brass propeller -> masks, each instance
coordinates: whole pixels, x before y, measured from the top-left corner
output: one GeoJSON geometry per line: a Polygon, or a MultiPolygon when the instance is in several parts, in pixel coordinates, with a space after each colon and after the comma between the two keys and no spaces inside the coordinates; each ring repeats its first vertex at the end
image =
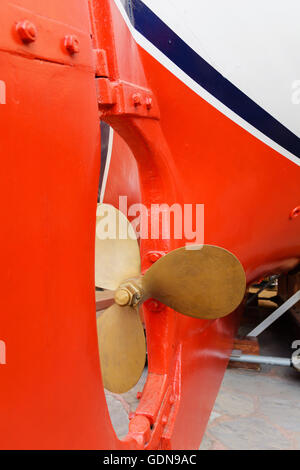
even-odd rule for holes
{"type": "MultiPolygon", "coordinates": [[[[236,309],[243,299],[246,286],[245,273],[239,260],[230,252],[222,248],[209,245],[198,246],[194,245],[173,250],[161,258],[148,269],[143,277],[140,273],[140,258],[137,240],[131,235],[126,239],[97,239],[97,229],[96,232],[96,286],[115,288],[115,304],[104,312],[98,319],[99,350],[104,387],[113,392],[122,393],[133,387],[140,378],[145,362],[146,350],[144,333],[137,306],[149,298],[154,298],[178,312],[193,317],[204,319],[216,319],[224,316],[236,309]]],[[[117,221],[116,226],[126,225],[128,232],[131,226],[125,216],[112,206],[102,205],[102,209],[113,211],[117,221]]],[[[101,222],[101,214],[97,219],[97,224],[101,222]]]]}
{"type": "Polygon", "coordinates": [[[135,385],[139,379],[145,366],[146,348],[144,330],[137,310],[133,307],[128,306],[122,307],[115,303],[110,307],[98,318],[97,323],[100,361],[104,387],[109,390],[115,393],[123,393],[127,391],[135,385]]]}
{"type": "Polygon", "coordinates": [[[109,204],[98,204],[96,220],[95,262],[95,285],[106,289],[113,290],[117,289],[121,282],[125,279],[139,276],[141,271],[140,254],[139,248],[135,233],[131,225],[123,213],[119,211],[109,204]]]}
{"type": "Polygon", "coordinates": [[[225,316],[233,311],[241,302],[245,293],[246,283],[245,274],[242,266],[238,259],[230,252],[220,247],[209,245],[197,246],[193,244],[192,248],[184,247],[171,251],[151,266],[142,279],[142,286],[147,295],[156,299],[180,313],[193,317],[204,319],[215,319],[225,316]]]}
{"type": "MultiPolygon", "coordinates": [[[[106,389],[116,393],[124,393],[133,387],[138,381],[143,371],[146,359],[146,345],[144,331],[138,310],[133,301],[132,294],[130,303],[127,292],[119,289],[117,298],[120,304],[116,303],[103,312],[97,319],[98,342],[103,384],[106,389]]],[[[111,205],[98,203],[96,224],[95,259],[95,286],[113,290],[118,288],[124,279],[137,278],[141,272],[140,253],[138,243],[133,228],[125,216],[111,205]],[[110,229],[112,233],[107,234],[105,229],[110,229]],[[113,237],[108,239],[107,235],[113,237]]]]}

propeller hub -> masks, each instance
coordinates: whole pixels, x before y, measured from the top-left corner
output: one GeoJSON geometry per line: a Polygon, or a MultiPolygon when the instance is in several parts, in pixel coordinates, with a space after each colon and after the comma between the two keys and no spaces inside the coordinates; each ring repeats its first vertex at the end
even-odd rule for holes
{"type": "Polygon", "coordinates": [[[115,301],[118,305],[123,306],[136,306],[141,300],[143,296],[143,292],[140,281],[138,278],[129,281],[125,283],[121,284],[115,293],[115,301]]]}

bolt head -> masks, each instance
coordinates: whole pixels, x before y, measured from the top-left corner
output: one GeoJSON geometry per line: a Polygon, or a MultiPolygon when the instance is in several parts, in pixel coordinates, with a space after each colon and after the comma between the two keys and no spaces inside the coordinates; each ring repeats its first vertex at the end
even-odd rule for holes
{"type": "Polygon", "coordinates": [[[153,263],[157,261],[162,256],[161,253],[155,252],[149,252],[148,254],[148,258],[151,263],[153,263]]]}
{"type": "Polygon", "coordinates": [[[290,219],[294,219],[300,215],[300,206],[298,206],[294,208],[290,213],[290,219]]]}
{"type": "Polygon", "coordinates": [[[148,98],[147,96],[145,101],[146,105],[146,107],[149,111],[151,109],[152,105],[152,99],[149,95],[148,98]]]}
{"type": "Polygon", "coordinates": [[[116,291],[115,296],[115,300],[118,305],[123,306],[128,305],[130,302],[131,298],[129,292],[125,289],[120,288],[116,291]]]}
{"type": "Polygon", "coordinates": [[[163,416],[162,419],[162,424],[166,425],[164,424],[166,424],[168,420],[167,416],[163,416]]]}
{"type": "Polygon", "coordinates": [[[134,93],[132,97],[134,105],[134,106],[138,106],[142,104],[141,103],[142,98],[140,93],[135,93],[135,95],[134,93]]]}
{"type": "Polygon", "coordinates": [[[16,24],[16,30],[19,36],[23,43],[30,43],[35,41],[37,37],[37,29],[35,25],[31,22],[28,20],[23,20],[25,21],[21,21],[16,24]]]}
{"type": "Polygon", "coordinates": [[[148,299],[144,304],[149,310],[153,312],[158,313],[164,310],[165,309],[165,305],[158,301],[154,299],[148,299]]]}
{"type": "Polygon", "coordinates": [[[64,46],[67,51],[72,55],[79,52],[80,48],[79,44],[79,40],[76,35],[66,35],[64,38],[64,46]]]}

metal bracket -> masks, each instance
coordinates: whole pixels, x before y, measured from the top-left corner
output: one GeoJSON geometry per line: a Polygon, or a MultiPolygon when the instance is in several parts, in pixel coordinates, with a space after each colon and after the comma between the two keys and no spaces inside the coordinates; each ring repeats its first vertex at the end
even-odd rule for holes
{"type": "Polygon", "coordinates": [[[247,337],[256,337],[264,331],[279,318],[287,311],[297,303],[300,299],[300,290],[299,290],[285,302],[270,315],[262,322],[247,335],[247,337]]]}
{"type": "Polygon", "coordinates": [[[115,81],[111,81],[107,78],[101,78],[96,79],[98,92],[98,106],[102,114],[109,115],[118,115],[159,119],[159,107],[151,90],[121,80],[115,81]]]}
{"type": "Polygon", "coordinates": [[[155,375],[158,382],[154,380],[154,388],[149,381],[149,377],[142,395],[140,404],[130,422],[129,431],[127,439],[133,438],[138,439],[140,444],[142,443],[144,449],[148,450],[154,448],[169,449],[177,414],[179,409],[181,393],[181,363],[182,345],[180,345],[177,350],[172,381],[162,392],[158,397],[157,403],[149,401],[146,395],[150,394],[156,396],[157,392],[160,388],[160,380],[166,381],[166,376],[160,376],[156,374],[149,374],[155,379],[155,375]],[[153,409],[153,403],[155,406],[153,409]]]}
{"type": "Polygon", "coordinates": [[[74,12],[74,18],[75,24],[71,24],[68,9],[61,9],[61,15],[57,19],[48,15],[46,11],[51,9],[45,5],[45,10],[44,15],[37,14],[33,6],[35,2],[25,2],[32,5],[26,8],[14,4],[22,2],[4,2],[0,1],[0,24],[1,30],[0,47],[1,51],[5,51],[12,54],[16,54],[29,59],[37,59],[60,64],[83,67],[89,70],[93,70],[93,59],[91,45],[91,39],[88,31],[84,31],[80,27],[80,22],[77,14],[74,12]]]}
{"type": "Polygon", "coordinates": [[[103,49],[93,49],[95,64],[95,73],[96,77],[103,77],[108,78],[109,76],[107,57],[106,51],[103,49]]]}

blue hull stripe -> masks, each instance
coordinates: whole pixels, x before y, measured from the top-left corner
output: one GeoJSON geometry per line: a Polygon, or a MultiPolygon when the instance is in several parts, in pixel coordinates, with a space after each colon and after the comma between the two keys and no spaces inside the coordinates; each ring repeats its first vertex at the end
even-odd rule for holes
{"type": "Polygon", "coordinates": [[[139,32],[192,79],[231,110],[272,140],[294,155],[300,158],[300,139],[293,133],[251,99],[223,76],[191,48],[140,0],[123,0],[124,6],[130,21],[134,27],[139,32]]]}

